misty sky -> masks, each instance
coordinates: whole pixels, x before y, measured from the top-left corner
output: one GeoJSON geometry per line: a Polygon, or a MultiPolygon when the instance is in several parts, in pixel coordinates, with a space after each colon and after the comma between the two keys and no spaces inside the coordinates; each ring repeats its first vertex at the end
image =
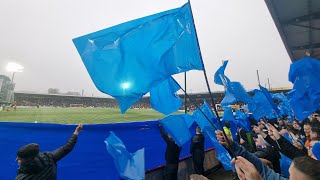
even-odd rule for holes
{"type": "MultiPolygon", "coordinates": [[[[187,0],[30,0],[26,1],[14,0],[1,0],[0,11],[0,74],[13,75],[6,71],[5,67],[8,62],[14,61],[26,67],[24,72],[16,74],[15,79],[16,87],[15,91],[32,91],[46,94],[48,88],[59,88],[61,92],[74,91],[81,92],[83,88],[86,96],[105,96],[96,89],[83,64],[81,59],[72,42],[73,38],[112,26],[130,20],[178,7],[184,4],[187,0]]],[[[289,67],[291,62],[268,10],[263,0],[191,0],[192,7],[201,49],[212,91],[222,90],[223,88],[213,83],[213,75],[221,64],[223,59],[229,59],[226,75],[233,81],[240,81],[247,90],[257,88],[256,70],[259,69],[262,86],[266,84],[269,77],[272,87],[292,87],[287,77],[289,67]]],[[[202,70],[188,73],[188,82],[187,92],[207,92],[202,70]]],[[[184,85],[183,76],[177,74],[176,78],[182,87],[184,85]]]]}

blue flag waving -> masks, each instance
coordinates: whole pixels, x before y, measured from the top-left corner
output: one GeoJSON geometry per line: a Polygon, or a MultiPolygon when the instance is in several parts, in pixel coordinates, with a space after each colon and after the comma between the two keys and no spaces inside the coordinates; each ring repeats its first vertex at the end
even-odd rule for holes
{"type": "Polygon", "coordinates": [[[320,61],[318,60],[307,57],[308,58],[303,58],[291,64],[289,74],[289,80],[294,84],[293,89],[288,97],[291,106],[298,120],[303,120],[315,111],[320,108],[320,78],[319,74],[320,68],[320,61]]]}
{"type": "Polygon", "coordinates": [[[120,175],[123,179],[144,179],[145,175],[144,156],[144,149],[139,150],[134,153],[129,153],[126,148],[123,142],[111,131],[110,134],[105,141],[108,153],[112,156],[115,162],[116,167],[120,175]]]}
{"type": "Polygon", "coordinates": [[[223,61],[223,65],[217,70],[214,76],[214,81],[215,83],[220,85],[224,85],[224,81],[228,82],[229,81],[230,81],[228,77],[226,76],[225,76],[224,72],[228,63],[228,60],[224,60],[226,61],[223,61]],[[224,79],[221,79],[222,78],[224,79]]]}
{"type": "Polygon", "coordinates": [[[177,145],[181,146],[191,139],[191,134],[189,130],[190,120],[191,122],[193,117],[187,114],[181,114],[179,115],[171,115],[159,121],[159,123],[163,126],[165,130],[172,138],[176,143],[177,145]]]}
{"type": "Polygon", "coordinates": [[[180,88],[180,87],[175,80],[171,77],[166,80],[162,82],[157,86],[152,88],[150,92],[150,101],[153,108],[158,111],[162,113],[167,115],[172,113],[176,111],[180,108],[182,104],[182,100],[180,99],[176,93],[180,88]]]}
{"type": "Polygon", "coordinates": [[[277,106],[274,102],[272,98],[272,96],[268,90],[260,85],[259,86],[260,88],[263,93],[266,97],[268,101],[273,109],[275,111],[276,115],[280,116],[281,113],[280,112],[277,106]]]}
{"type": "Polygon", "coordinates": [[[221,102],[221,105],[224,107],[234,103],[238,101],[237,100],[234,96],[235,95],[233,95],[227,90],[226,89],[225,96],[221,102]]]}
{"type": "Polygon", "coordinates": [[[205,99],[204,102],[202,106],[200,107],[201,111],[198,108],[197,110],[193,112],[192,116],[193,116],[196,122],[199,126],[202,130],[203,129],[207,126],[212,126],[211,124],[212,122],[215,126],[217,128],[221,130],[222,130],[222,128],[218,122],[217,118],[213,112],[211,108],[206,101],[205,99]],[[205,116],[200,112],[202,111],[205,115],[205,116]],[[209,118],[210,122],[208,120],[209,118]]]}
{"type": "Polygon", "coordinates": [[[203,65],[201,60],[189,2],[184,5],[180,8],[174,9],[156,14],[131,21],[109,28],[80,37],[73,39],[75,45],[91,78],[96,86],[100,91],[116,98],[123,113],[133,104],[154,87],[172,75],[194,69],[199,70],[203,70],[203,65]]]}

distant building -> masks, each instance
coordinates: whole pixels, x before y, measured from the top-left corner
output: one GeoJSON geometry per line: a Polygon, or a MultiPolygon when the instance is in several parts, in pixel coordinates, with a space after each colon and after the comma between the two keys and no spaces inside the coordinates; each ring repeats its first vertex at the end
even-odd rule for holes
{"type": "Polygon", "coordinates": [[[48,90],[48,94],[60,94],[60,90],[56,88],[49,88],[48,90]]]}
{"type": "Polygon", "coordinates": [[[0,75],[0,103],[10,103],[14,101],[14,90],[15,84],[11,82],[10,78],[4,75],[0,75]]]}

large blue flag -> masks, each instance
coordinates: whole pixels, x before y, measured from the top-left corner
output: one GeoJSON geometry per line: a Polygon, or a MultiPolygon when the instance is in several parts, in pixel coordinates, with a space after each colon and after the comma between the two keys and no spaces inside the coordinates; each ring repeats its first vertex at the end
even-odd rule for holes
{"type": "Polygon", "coordinates": [[[193,112],[192,116],[193,116],[196,122],[199,126],[202,130],[203,129],[207,126],[212,126],[211,124],[212,122],[215,126],[217,128],[221,130],[222,130],[222,128],[218,122],[218,120],[214,113],[213,112],[211,108],[206,101],[205,99],[204,102],[202,106],[200,107],[201,111],[198,108],[197,110],[193,112]],[[205,116],[201,113],[203,112],[205,115],[205,116]],[[209,118],[210,122],[208,120],[209,118]]]}
{"type": "Polygon", "coordinates": [[[277,106],[274,102],[272,98],[272,96],[268,90],[260,85],[259,86],[260,88],[263,93],[266,97],[271,106],[276,114],[276,115],[280,116],[280,112],[277,106]]]}
{"type": "Polygon", "coordinates": [[[162,113],[167,115],[172,113],[178,110],[181,106],[182,105],[182,101],[179,97],[176,92],[180,89],[180,87],[175,80],[171,77],[166,80],[162,82],[157,86],[152,88],[150,92],[150,101],[153,108],[158,111],[162,113]]]}
{"type": "Polygon", "coordinates": [[[214,81],[216,84],[223,85],[226,83],[224,82],[228,82],[230,81],[228,77],[226,76],[225,76],[224,72],[228,63],[228,60],[224,60],[226,61],[223,61],[223,65],[217,70],[214,76],[214,81]]]}
{"type": "Polygon", "coordinates": [[[234,96],[235,95],[233,95],[227,90],[226,89],[225,96],[221,102],[221,105],[224,107],[234,103],[238,101],[237,100],[234,96]]]}
{"type": "Polygon", "coordinates": [[[240,101],[246,103],[252,103],[252,99],[251,98],[243,87],[240,82],[228,82],[227,85],[227,91],[228,91],[238,100],[236,101],[240,101]]]}
{"type": "Polygon", "coordinates": [[[278,117],[275,114],[274,110],[269,101],[263,92],[259,90],[256,89],[252,91],[256,94],[254,94],[253,99],[255,103],[256,107],[256,112],[262,114],[269,119],[272,119],[278,117]]]}
{"type": "Polygon", "coordinates": [[[111,130],[110,134],[105,141],[108,153],[113,157],[116,167],[120,175],[123,179],[136,179],[136,180],[140,179],[144,179],[145,175],[144,154],[144,149],[139,150],[134,153],[129,153],[126,148],[126,147],[119,137],[118,138],[111,130]]]}
{"type": "Polygon", "coordinates": [[[132,104],[138,101],[141,97],[164,80],[168,78],[172,75],[194,69],[198,70],[202,70],[203,66],[200,55],[189,2],[184,5],[180,8],[174,9],[156,14],[131,21],[83,36],[73,39],[73,41],[80,55],[87,70],[95,85],[100,91],[116,98],[123,114],[132,104]]]}
{"type": "Polygon", "coordinates": [[[289,74],[289,79],[294,85],[293,90],[288,97],[289,101],[294,113],[298,120],[303,120],[315,111],[320,108],[320,78],[319,74],[320,70],[320,61],[312,58],[307,57],[299,60],[291,64],[289,74]]]}
{"type": "Polygon", "coordinates": [[[189,126],[190,124],[190,119],[194,118],[193,117],[187,114],[181,114],[179,115],[171,115],[159,121],[160,123],[168,134],[169,134],[176,143],[177,145],[181,146],[191,139],[192,136],[189,130],[188,124],[189,126]]]}

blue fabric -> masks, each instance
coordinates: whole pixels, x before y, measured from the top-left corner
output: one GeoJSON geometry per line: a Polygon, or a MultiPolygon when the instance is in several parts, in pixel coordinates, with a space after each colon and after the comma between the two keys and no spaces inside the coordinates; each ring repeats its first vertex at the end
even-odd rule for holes
{"type": "Polygon", "coordinates": [[[251,130],[251,124],[249,120],[248,121],[248,116],[243,112],[240,110],[236,110],[236,117],[237,117],[235,121],[235,122],[239,124],[237,125],[243,128],[248,132],[252,131],[251,130]]]}
{"type": "Polygon", "coordinates": [[[152,88],[150,92],[150,102],[153,108],[154,109],[166,115],[168,115],[172,113],[177,111],[181,106],[182,105],[182,101],[179,97],[176,92],[181,89],[180,88],[180,87],[175,80],[174,81],[172,77],[170,77],[155,87],[152,88]]]}
{"type": "MultiPolygon", "coordinates": [[[[122,123],[112,124],[84,125],[83,131],[79,134],[78,141],[74,149],[64,158],[58,162],[58,179],[65,180],[63,179],[91,180],[99,179],[108,180],[119,180],[120,176],[115,166],[113,158],[106,150],[106,146],[104,142],[109,131],[113,131],[123,142],[129,152],[135,152],[140,149],[145,148],[145,169],[148,170],[165,164],[164,153],[165,155],[166,144],[161,137],[158,125],[158,121],[148,121],[146,122],[122,123]]],[[[40,144],[40,151],[52,151],[64,144],[74,131],[76,125],[71,125],[31,123],[6,123],[0,122],[0,145],[1,149],[0,158],[0,167],[1,171],[0,176],[0,180],[5,180],[14,179],[18,167],[16,161],[16,151],[21,147],[32,142],[40,144]]],[[[182,158],[190,155],[190,149],[191,141],[188,141],[183,147],[180,156],[182,158]]],[[[209,138],[205,140],[205,149],[213,147],[209,138]]],[[[195,124],[191,129],[193,136],[195,133],[195,124]]]]}
{"type": "Polygon", "coordinates": [[[317,160],[320,160],[320,142],[316,142],[318,143],[315,143],[312,149],[312,152],[314,156],[315,156],[317,160]]]}
{"type": "Polygon", "coordinates": [[[240,82],[228,82],[227,85],[227,91],[228,91],[234,96],[237,101],[240,101],[246,103],[251,103],[252,101],[251,97],[248,94],[241,84],[240,82]]]}
{"type": "Polygon", "coordinates": [[[123,179],[144,179],[145,175],[144,162],[144,149],[141,149],[134,153],[129,153],[126,148],[123,142],[111,131],[110,134],[105,141],[107,148],[108,153],[113,157],[115,164],[116,167],[120,175],[123,179]]]}
{"type": "MultiPolygon", "coordinates": [[[[209,119],[215,126],[217,128],[220,130],[222,130],[222,128],[219,123],[217,118],[213,112],[211,108],[204,99],[204,102],[202,106],[200,108],[202,111],[209,119]]],[[[212,126],[210,122],[208,122],[207,118],[203,115],[199,109],[195,110],[192,115],[193,116],[196,122],[202,130],[207,126],[212,126]]]]}
{"type": "Polygon", "coordinates": [[[280,161],[281,175],[288,178],[290,176],[289,171],[289,167],[291,166],[292,160],[281,153],[280,152],[281,157],[280,161]]]}
{"type": "Polygon", "coordinates": [[[279,100],[280,101],[287,101],[287,98],[283,92],[279,93],[276,93],[272,94],[272,98],[275,99],[279,100]]]}
{"type": "Polygon", "coordinates": [[[225,76],[224,72],[226,67],[228,63],[228,60],[224,60],[226,61],[223,61],[223,65],[217,70],[214,76],[214,82],[217,84],[221,85],[225,85],[226,82],[230,82],[229,78],[226,76],[225,76]],[[222,80],[221,77],[225,79],[222,80]]]}
{"type": "Polygon", "coordinates": [[[186,114],[182,114],[178,115],[171,115],[159,121],[161,123],[165,130],[172,138],[176,143],[177,145],[181,146],[191,139],[192,138],[191,134],[189,130],[188,124],[186,123],[187,119],[186,121],[187,117],[188,119],[192,118],[190,115],[186,114]]]}
{"type": "Polygon", "coordinates": [[[269,103],[273,109],[276,114],[276,115],[280,116],[280,112],[276,104],[275,104],[269,91],[265,88],[260,85],[259,86],[260,88],[263,93],[266,97],[269,103]]]}
{"type": "Polygon", "coordinates": [[[320,61],[312,58],[307,57],[299,60],[291,64],[289,74],[289,81],[293,83],[293,90],[288,98],[291,106],[298,120],[303,120],[306,118],[320,107],[320,78],[319,74],[320,70],[320,61]]]}
{"type": "Polygon", "coordinates": [[[227,90],[226,89],[225,96],[221,102],[221,105],[224,107],[234,103],[237,102],[237,99],[227,90]]]}
{"type": "Polygon", "coordinates": [[[261,114],[269,119],[276,118],[276,115],[274,113],[273,108],[269,102],[267,98],[262,91],[255,89],[253,92],[255,93],[253,97],[253,99],[255,103],[256,107],[256,111],[257,111],[261,114]]]}
{"type": "Polygon", "coordinates": [[[124,113],[129,107],[140,99],[145,94],[164,80],[168,78],[172,75],[194,69],[199,70],[203,70],[203,65],[199,55],[200,54],[189,3],[187,3],[180,8],[170,10],[117,25],[106,29],[73,39],[75,45],[89,74],[95,85],[100,91],[116,98],[120,106],[121,112],[124,113]]]}
{"type": "Polygon", "coordinates": [[[272,98],[281,101],[278,105],[278,107],[280,111],[281,116],[283,116],[287,115],[287,119],[291,121],[295,120],[294,119],[294,114],[289,102],[285,94],[281,92],[282,93],[276,93],[272,95],[272,98]]]}
{"type": "Polygon", "coordinates": [[[226,121],[234,121],[234,118],[232,108],[228,107],[225,107],[224,110],[223,120],[226,121]]]}
{"type": "Polygon", "coordinates": [[[227,171],[231,170],[235,168],[234,165],[230,164],[230,163],[232,159],[228,151],[218,142],[216,138],[215,131],[212,126],[206,126],[203,130],[204,134],[208,137],[210,137],[207,139],[210,139],[213,144],[216,150],[216,157],[221,163],[226,171],[227,171]]]}

